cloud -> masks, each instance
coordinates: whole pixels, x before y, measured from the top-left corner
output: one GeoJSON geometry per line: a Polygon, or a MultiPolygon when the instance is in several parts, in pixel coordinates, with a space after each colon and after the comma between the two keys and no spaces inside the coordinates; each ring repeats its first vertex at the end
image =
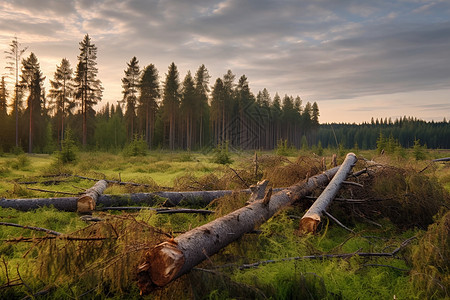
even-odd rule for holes
{"type": "MultiPolygon", "coordinates": [[[[168,66],[173,60],[179,68],[181,77],[190,69],[193,73],[200,64],[205,64],[212,76],[211,85],[230,68],[238,77],[244,73],[248,78],[253,92],[267,88],[273,96],[277,91],[281,94],[299,95],[313,101],[327,101],[362,98],[367,96],[446,89],[450,81],[450,23],[448,19],[450,8],[448,1],[387,1],[325,0],[321,1],[275,0],[214,0],[179,1],[175,0],[75,0],[71,1],[55,0],[9,0],[0,5],[0,41],[5,41],[4,49],[14,34],[34,52],[34,48],[42,66],[49,66],[50,70],[44,70],[49,77],[54,71],[54,62],[66,56],[75,67],[79,42],[87,32],[98,48],[99,76],[105,87],[105,99],[121,98],[120,80],[127,63],[133,55],[140,60],[141,67],[154,62],[163,80],[168,66]]],[[[369,105],[361,104],[359,110],[370,109],[369,105]]]]}

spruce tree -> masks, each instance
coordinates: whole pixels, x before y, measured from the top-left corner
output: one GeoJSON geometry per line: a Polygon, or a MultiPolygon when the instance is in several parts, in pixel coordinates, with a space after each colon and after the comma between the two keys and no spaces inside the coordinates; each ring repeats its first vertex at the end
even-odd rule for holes
{"type": "Polygon", "coordinates": [[[43,82],[45,78],[42,74],[39,63],[33,51],[28,58],[22,61],[22,72],[21,79],[22,86],[28,90],[27,106],[28,120],[28,152],[32,154],[33,146],[33,137],[41,135],[43,130],[42,125],[42,120],[43,96],[42,92],[43,86],[43,82]]]}
{"type": "Polygon", "coordinates": [[[135,127],[134,125],[136,117],[136,109],[138,94],[139,83],[140,73],[139,62],[136,57],[133,57],[129,63],[127,63],[127,70],[124,70],[125,76],[122,80],[123,94],[123,102],[125,103],[126,107],[125,117],[128,124],[128,136],[131,141],[135,132],[135,127]]]}
{"type": "Polygon", "coordinates": [[[199,146],[203,148],[203,136],[205,135],[205,131],[203,127],[207,128],[207,121],[204,121],[209,109],[208,104],[208,96],[210,91],[209,86],[209,82],[210,76],[206,67],[202,64],[198,69],[195,76],[194,80],[195,84],[195,90],[196,100],[199,104],[199,112],[198,119],[199,134],[198,132],[199,140],[199,146]]]}
{"type": "Polygon", "coordinates": [[[4,121],[6,119],[7,115],[7,104],[8,92],[6,86],[5,78],[6,77],[2,76],[0,84],[0,121],[4,121]]]}
{"type": "Polygon", "coordinates": [[[144,68],[140,81],[139,88],[140,89],[139,106],[138,111],[144,112],[139,115],[145,115],[145,138],[148,145],[150,148],[152,146],[155,126],[157,106],[157,100],[160,96],[159,78],[157,68],[152,64],[151,64],[144,68]]]}
{"type": "MultiPolygon", "coordinates": [[[[215,136],[214,142],[218,144],[224,142],[224,137],[220,133],[220,128],[221,124],[224,124],[225,106],[225,90],[224,85],[222,79],[217,78],[215,83],[213,87],[211,101],[211,121],[213,122],[214,138],[215,136]]],[[[221,132],[224,133],[223,127],[221,132]]]]}
{"type": "Polygon", "coordinates": [[[194,81],[189,70],[184,80],[181,92],[181,110],[184,116],[186,136],[186,147],[188,150],[192,149],[193,127],[193,115],[199,110],[199,106],[196,100],[195,90],[195,86],[194,81]]]}
{"type": "Polygon", "coordinates": [[[65,122],[66,116],[68,111],[73,108],[74,104],[71,97],[73,94],[73,71],[68,60],[64,58],[62,59],[60,64],[57,68],[54,74],[54,80],[50,80],[51,88],[49,92],[49,96],[54,100],[50,104],[52,109],[55,111],[55,116],[58,121],[59,118],[59,125],[57,131],[58,141],[64,141],[65,122]]]}
{"type": "Polygon", "coordinates": [[[97,47],[91,41],[91,39],[87,33],[83,40],[79,43],[80,47],[80,53],[78,57],[78,61],[75,79],[76,90],[75,95],[80,102],[82,119],[82,144],[85,148],[87,144],[88,128],[88,120],[96,114],[92,107],[100,101],[101,101],[103,88],[100,81],[97,77],[98,72],[96,58],[97,60],[97,47]]]}
{"type": "Polygon", "coordinates": [[[180,91],[179,74],[176,66],[174,62],[172,62],[168,69],[168,73],[166,75],[166,79],[164,83],[163,106],[164,117],[165,121],[169,123],[169,149],[174,150],[175,148],[175,144],[176,122],[176,118],[179,112],[180,98],[180,91]]]}

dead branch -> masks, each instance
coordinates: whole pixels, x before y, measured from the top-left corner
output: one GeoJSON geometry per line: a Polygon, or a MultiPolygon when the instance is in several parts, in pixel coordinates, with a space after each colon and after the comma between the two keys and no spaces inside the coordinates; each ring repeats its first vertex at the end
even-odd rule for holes
{"type": "Polygon", "coordinates": [[[13,223],[1,222],[0,221],[0,225],[7,226],[15,227],[32,230],[37,231],[39,231],[54,235],[59,236],[63,234],[49,229],[38,227],[22,225],[13,223]]]}
{"type": "Polygon", "coordinates": [[[365,187],[361,184],[355,182],[347,181],[343,181],[342,184],[357,186],[358,187],[363,188],[365,187]]]}
{"type": "Polygon", "coordinates": [[[408,269],[404,269],[389,265],[379,264],[364,264],[360,267],[362,268],[363,267],[386,267],[390,268],[404,272],[408,272],[412,270],[408,269]]]}
{"type": "Polygon", "coordinates": [[[445,157],[447,158],[442,158],[431,160],[434,162],[443,162],[450,161],[450,157],[445,157]]]}
{"type": "MultiPolygon", "coordinates": [[[[382,199],[353,199],[341,198],[337,197],[333,199],[334,202],[338,202],[354,204],[364,204],[372,202],[377,202],[391,200],[390,198],[382,199]]],[[[309,196],[304,197],[307,199],[314,200],[314,201],[317,200],[317,197],[309,196]]]]}
{"type": "Polygon", "coordinates": [[[250,186],[237,172],[237,171],[230,167],[228,168],[231,169],[235,174],[248,189],[250,186]]]}
{"type": "Polygon", "coordinates": [[[78,195],[81,193],[74,193],[59,191],[55,191],[42,189],[26,187],[27,189],[35,191],[50,193],[56,194],[73,195],[78,195]]]}
{"type": "MultiPolygon", "coordinates": [[[[120,180],[119,181],[115,180],[110,180],[104,179],[107,183],[112,184],[124,185],[137,186],[150,187],[150,188],[154,186],[146,184],[131,182],[124,182],[120,180]]],[[[78,175],[71,175],[74,177],[87,180],[94,181],[100,181],[100,179],[91,178],[78,175]]]]}
{"type": "Polygon", "coordinates": [[[324,210],[323,213],[324,214],[329,218],[332,220],[341,227],[350,232],[354,234],[356,233],[351,229],[350,229],[343,224],[337,219],[329,213],[324,210]]]}
{"type": "Polygon", "coordinates": [[[56,185],[60,183],[67,182],[66,180],[49,180],[45,181],[36,181],[18,182],[15,183],[19,184],[24,184],[26,185],[31,184],[35,184],[52,185],[56,185]]]}
{"type": "Polygon", "coordinates": [[[255,268],[261,265],[272,263],[276,263],[289,261],[304,260],[320,260],[338,258],[346,259],[354,256],[365,257],[381,257],[394,258],[400,250],[406,247],[415,238],[415,236],[402,242],[398,248],[391,252],[358,252],[339,254],[333,254],[311,255],[303,256],[291,257],[275,260],[266,260],[253,263],[249,264],[245,264],[238,266],[235,264],[228,264],[215,267],[216,268],[221,268],[236,267],[241,270],[244,269],[255,268]]]}

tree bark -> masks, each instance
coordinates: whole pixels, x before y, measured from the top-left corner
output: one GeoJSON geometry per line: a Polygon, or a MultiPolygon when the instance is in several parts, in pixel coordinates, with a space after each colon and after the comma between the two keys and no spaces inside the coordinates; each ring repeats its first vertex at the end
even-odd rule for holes
{"type": "Polygon", "coordinates": [[[324,173],[309,178],[304,182],[299,183],[281,191],[271,197],[269,201],[257,200],[250,204],[229,214],[183,234],[170,241],[160,243],[145,253],[143,263],[138,266],[138,285],[142,294],[149,294],[154,288],[163,286],[191,270],[196,265],[237,239],[246,233],[250,232],[270,218],[282,208],[309,194],[318,187],[328,183],[338,170],[337,166],[324,173]]]}
{"type": "Polygon", "coordinates": [[[95,209],[97,200],[100,195],[102,195],[108,184],[105,180],[99,180],[94,186],[87,190],[86,190],[84,194],[80,196],[77,200],[77,212],[82,213],[89,213],[93,211],[95,209]]]}
{"type": "MultiPolygon", "coordinates": [[[[226,195],[230,195],[235,191],[229,190],[218,190],[216,191],[199,191],[177,192],[138,193],[117,195],[100,195],[97,200],[97,204],[110,207],[115,206],[142,205],[146,205],[151,206],[161,200],[166,200],[164,205],[168,207],[176,206],[182,201],[198,204],[206,205],[215,199],[222,197],[226,195]]],[[[62,197],[58,198],[42,198],[20,199],[0,199],[0,207],[5,208],[13,208],[18,210],[25,211],[36,209],[47,206],[54,206],[55,209],[66,211],[77,211],[77,197],[62,197]]],[[[250,189],[237,191],[240,192],[250,194],[250,189]]],[[[282,189],[274,189],[274,191],[278,191],[282,189]]]]}
{"type": "Polygon", "coordinates": [[[352,153],[348,153],[343,163],[336,174],[325,189],[302,218],[300,222],[300,231],[306,233],[316,232],[315,231],[320,221],[322,215],[336,195],[357,160],[356,155],[352,153]]]}

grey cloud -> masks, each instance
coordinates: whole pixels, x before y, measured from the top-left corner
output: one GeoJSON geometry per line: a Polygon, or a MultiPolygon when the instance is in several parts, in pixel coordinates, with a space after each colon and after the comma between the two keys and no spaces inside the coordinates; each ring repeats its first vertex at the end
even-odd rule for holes
{"type": "MultiPolygon", "coordinates": [[[[16,4],[23,8],[29,4],[29,11],[37,11],[37,1],[44,10],[62,11],[73,14],[68,21],[75,23],[79,18],[85,26],[80,31],[88,30],[99,50],[99,69],[106,74],[105,80],[115,80],[111,85],[118,85],[127,61],[135,54],[143,66],[151,62],[157,65],[162,80],[170,62],[174,61],[184,73],[189,69],[194,70],[203,62],[213,76],[211,84],[229,68],[239,77],[242,73],[248,76],[253,93],[266,87],[273,96],[277,90],[280,94],[307,95],[315,99],[325,100],[351,98],[370,95],[448,88],[450,80],[450,22],[445,17],[450,11],[450,6],[443,1],[421,9],[422,4],[411,1],[379,1],[335,0],[311,1],[283,0],[279,1],[261,0],[246,1],[230,0],[221,1],[131,0],[118,1],[106,0],[93,0],[62,1],[59,8],[54,5],[57,0],[41,1],[21,0],[16,4]],[[117,32],[110,32],[107,28],[114,28],[117,32]]],[[[54,23],[52,16],[48,18],[48,24],[36,25],[31,15],[29,21],[13,25],[43,36],[56,36],[65,25],[54,23]]],[[[77,51],[80,37],[70,45],[77,51]]],[[[365,105],[360,105],[359,110],[370,109],[365,105]]]]}
{"type": "Polygon", "coordinates": [[[7,0],[10,4],[19,9],[25,10],[34,13],[43,13],[55,15],[65,15],[73,13],[75,8],[74,3],[76,1],[70,0],[48,0],[44,1],[30,0],[7,0]]]}
{"type": "Polygon", "coordinates": [[[54,20],[42,22],[42,20],[33,20],[13,19],[5,18],[0,20],[0,27],[3,32],[9,31],[14,34],[20,34],[24,33],[29,34],[34,34],[42,36],[50,36],[55,37],[60,30],[64,27],[64,24],[54,20]]]}

